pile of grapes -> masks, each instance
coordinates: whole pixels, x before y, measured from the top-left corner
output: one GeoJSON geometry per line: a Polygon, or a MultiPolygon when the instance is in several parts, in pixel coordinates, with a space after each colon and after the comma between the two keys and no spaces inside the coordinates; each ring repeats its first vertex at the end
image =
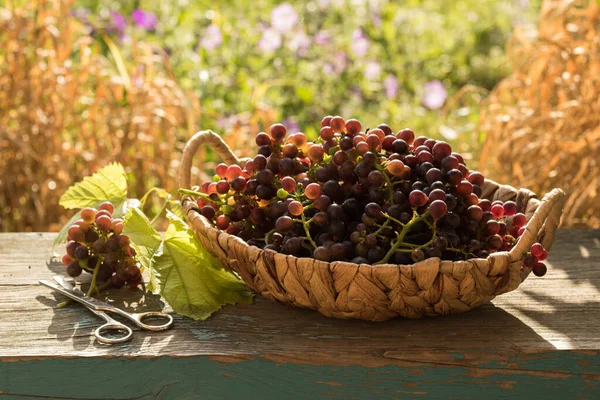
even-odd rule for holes
{"type": "Polygon", "coordinates": [[[73,277],[77,277],[84,271],[94,274],[94,281],[110,283],[113,287],[120,288],[126,284],[135,289],[142,281],[142,276],[135,257],[135,250],[131,247],[129,237],[123,234],[123,221],[119,219],[113,219],[114,205],[108,201],[99,206],[98,210],[91,208],[86,208],[81,211],[81,219],[77,220],[68,230],[68,241],[66,247],[66,252],[61,261],[67,268],[67,273],[73,277]]]}
{"type": "MultiPolygon", "coordinates": [[[[379,264],[384,263],[409,264],[433,257],[449,260],[459,260],[476,257],[485,258],[492,252],[509,250],[515,245],[527,222],[525,215],[517,212],[517,205],[513,202],[490,201],[480,198],[485,177],[479,172],[468,170],[461,155],[452,151],[448,143],[421,136],[417,138],[411,129],[403,129],[396,133],[385,123],[363,132],[360,121],[329,116],[322,119],[320,135],[313,143],[302,133],[288,134],[282,124],[271,125],[269,133],[257,134],[258,155],[241,166],[218,164],[213,181],[203,183],[199,192],[188,192],[197,196],[198,211],[220,229],[262,249],[326,261],[342,260],[357,263],[379,264]]],[[[546,257],[545,250],[525,260],[537,275],[543,275],[547,269],[540,261],[546,257]]]]}

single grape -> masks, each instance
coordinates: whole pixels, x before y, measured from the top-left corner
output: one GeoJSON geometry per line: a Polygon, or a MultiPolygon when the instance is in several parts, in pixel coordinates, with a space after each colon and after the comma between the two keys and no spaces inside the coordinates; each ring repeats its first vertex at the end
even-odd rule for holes
{"type": "Polygon", "coordinates": [[[369,173],[367,178],[369,183],[370,184],[375,187],[378,187],[382,185],[384,181],[384,177],[382,173],[378,170],[374,170],[369,173]]]}
{"type": "Polygon", "coordinates": [[[426,177],[427,182],[431,184],[437,181],[441,181],[442,179],[442,175],[441,171],[437,168],[430,168],[426,173],[425,177],[426,177]]]}
{"type": "Polygon", "coordinates": [[[297,186],[296,181],[292,178],[288,176],[289,177],[284,177],[281,181],[281,185],[283,189],[290,193],[294,192],[297,186]]]}
{"type": "Polygon", "coordinates": [[[218,182],[217,183],[216,187],[217,189],[217,193],[221,194],[225,194],[229,192],[230,187],[227,181],[223,180],[222,180],[218,182]]]}
{"type": "Polygon", "coordinates": [[[410,254],[411,258],[414,262],[418,262],[423,260],[425,259],[425,255],[423,251],[419,249],[415,250],[413,250],[410,254]]]}
{"type": "Polygon", "coordinates": [[[457,185],[456,189],[457,193],[465,197],[469,195],[473,192],[473,185],[467,180],[463,180],[457,185]]]}
{"type": "Polygon", "coordinates": [[[457,169],[453,169],[449,171],[448,170],[447,176],[448,182],[452,185],[456,186],[460,184],[462,182],[463,178],[463,174],[457,169]]]}
{"type": "Polygon", "coordinates": [[[293,201],[288,204],[288,211],[289,211],[291,215],[297,216],[301,215],[303,211],[303,207],[301,203],[298,201],[293,201]]]}
{"type": "Polygon", "coordinates": [[[302,239],[301,239],[297,237],[291,237],[284,242],[282,248],[282,252],[286,254],[290,254],[292,255],[297,254],[300,250],[302,246],[302,239]]]}
{"type": "Polygon", "coordinates": [[[397,138],[400,139],[404,140],[407,144],[414,144],[415,139],[415,135],[413,131],[410,129],[401,129],[397,134],[397,138]]]}
{"type": "Polygon", "coordinates": [[[547,268],[545,264],[541,263],[538,262],[533,268],[532,270],[534,274],[535,275],[539,277],[544,276],[547,272],[547,268]]]}
{"type": "Polygon", "coordinates": [[[339,116],[336,116],[331,118],[330,125],[333,131],[337,133],[345,132],[346,128],[345,122],[343,118],[339,116]]]}
{"type": "Polygon", "coordinates": [[[333,139],[335,135],[335,134],[332,128],[328,126],[321,128],[320,132],[320,136],[323,140],[328,141],[333,139]]]}
{"type": "Polygon", "coordinates": [[[467,218],[468,218],[473,221],[481,221],[483,217],[483,210],[477,205],[472,205],[468,207],[466,214],[467,218]]]}
{"type": "Polygon", "coordinates": [[[494,218],[500,218],[504,216],[504,213],[505,211],[503,206],[499,204],[497,204],[492,206],[491,206],[490,210],[494,216],[494,218]]]}
{"type": "Polygon", "coordinates": [[[228,216],[224,215],[221,215],[217,217],[216,221],[216,225],[218,229],[223,230],[227,229],[229,227],[230,219],[228,216]]]}
{"type": "Polygon", "coordinates": [[[273,125],[272,124],[269,131],[272,138],[278,141],[282,140],[286,135],[287,132],[285,127],[283,124],[278,123],[273,125]]]}
{"type": "Polygon", "coordinates": [[[530,252],[531,250],[531,254],[537,258],[538,257],[542,254],[545,249],[541,243],[534,243],[531,247],[530,252]]]}
{"type": "Polygon", "coordinates": [[[435,221],[436,221],[442,218],[447,212],[447,206],[445,202],[441,200],[435,200],[430,204],[429,208],[430,214],[435,221]]]}
{"type": "Polygon", "coordinates": [[[329,218],[326,212],[318,211],[312,218],[313,221],[316,225],[320,226],[324,226],[329,222],[329,218]]]}
{"type": "Polygon", "coordinates": [[[292,229],[294,225],[294,221],[290,217],[286,216],[282,216],[277,219],[275,223],[275,227],[276,231],[281,233],[284,234],[288,232],[292,229]]]}
{"type": "Polygon", "coordinates": [[[513,225],[520,228],[526,225],[527,221],[526,217],[525,215],[521,213],[518,213],[513,216],[513,225]]]}
{"type": "Polygon", "coordinates": [[[320,195],[315,199],[313,200],[313,204],[317,210],[324,211],[326,211],[331,204],[331,200],[328,196],[324,195],[320,195]]]}
{"type": "Polygon", "coordinates": [[[320,196],[321,194],[321,186],[315,183],[310,183],[305,189],[305,194],[307,198],[313,200],[320,196]]]}
{"type": "Polygon", "coordinates": [[[433,247],[434,248],[439,251],[443,251],[447,249],[448,245],[448,240],[444,237],[439,236],[435,238],[432,245],[433,247]]]}
{"type": "Polygon", "coordinates": [[[386,167],[387,171],[391,174],[395,176],[401,176],[404,172],[404,168],[405,166],[403,162],[399,160],[393,160],[388,163],[386,167]]]}
{"type": "Polygon", "coordinates": [[[314,144],[309,147],[308,152],[308,157],[311,161],[316,162],[322,160],[325,152],[322,145],[318,144],[314,144]]]}
{"type": "Polygon", "coordinates": [[[448,143],[441,141],[437,141],[432,147],[432,153],[434,157],[434,159],[440,162],[446,157],[451,155],[452,151],[451,147],[448,143]]]}
{"type": "Polygon", "coordinates": [[[357,134],[361,131],[362,127],[359,121],[355,119],[350,119],[345,121],[346,130],[349,135],[353,136],[357,134]]]}
{"type": "Polygon", "coordinates": [[[495,220],[489,220],[488,222],[487,220],[484,230],[484,232],[486,236],[490,236],[495,235],[499,233],[500,227],[499,223],[495,220]]]}
{"type": "Polygon", "coordinates": [[[516,214],[517,212],[517,204],[513,201],[508,201],[504,203],[504,215],[507,216],[512,216],[516,214]]]}
{"type": "MultiPolygon", "coordinates": [[[[256,135],[255,140],[257,146],[268,146],[272,145],[272,141],[270,136],[266,133],[265,132],[261,132],[256,135]]],[[[218,170],[217,173],[220,177],[224,177],[224,175],[219,174],[218,170]]]]}
{"type": "Polygon", "coordinates": [[[87,260],[89,256],[89,251],[87,247],[83,245],[79,245],[75,250],[74,254],[76,259],[81,260],[87,260]]]}
{"type": "Polygon", "coordinates": [[[98,208],[99,212],[100,210],[104,210],[107,211],[111,216],[114,212],[114,205],[110,202],[103,202],[98,208]]]}
{"type": "Polygon", "coordinates": [[[420,190],[412,190],[410,193],[409,197],[409,201],[412,207],[419,207],[424,205],[427,203],[428,199],[427,195],[420,190]]]}
{"type": "Polygon", "coordinates": [[[72,277],[76,277],[80,276],[83,270],[79,263],[77,261],[73,261],[67,265],[67,274],[72,277]]]}
{"type": "Polygon", "coordinates": [[[474,185],[483,186],[485,178],[484,177],[480,172],[476,171],[471,171],[469,174],[468,178],[469,182],[473,184],[474,185]]]}
{"type": "Polygon", "coordinates": [[[330,126],[332,118],[334,117],[330,116],[327,116],[322,119],[321,124],[320,126],[322,127],[326,126],[330,126]]]}
{"type": "Polygon", "coordinates": [[[330,255],[329,249],[323,246],[318,246],[313,252],[313,257],[318,260],[325,261],[329,261],[330,255]]]}
{"type": "Polygon", "coordinates": [[[80,226],[76,225],[72,225],[68,230],[68,235],[69,239],[75,241],[80,242],[84,241],[85,233],[85,232],[80,226]]]}
{"type": "Polygon", "coordinates": [[[406,140],[400,139],[396,139],[392,144],[392,148],[391,148],[393,153],[401,154],[402,155],[407,153],[409,149],[409,145],[406,140]]]}
{"type": "Polygon", "coordinates": [[[496,250],[501,248],[503,243],[503,242],[502,238],[498,235],[492,235],[494,236],[490,236],[487,241],[488,244],[491,248],[496,250]]]}
{"type": "Polygon", "coordinates": [[[264,200],[268,200],[275,196],[275,192],[274,188],[270,185],[266,185],[260,184],[256,189],[256,196],[260,199],[264,200]]]}
{"type": "Polygon", "coordinates": [[[260,154],[258,154],[258,155],[254,157],[253,162],[255,169],[258,171],[265,169],[267,164],[267,158],[264,156],[260,154]]]}
{"type": "Polygon", "coordinates": [[[86,222],[91,224],[95,221],[95,217],[97,213],[97,210],[89,207],[85,207],[81,212],[81,218],[86,222]]]}
{"type": "Polygon", "coordinates": [[[240,166],[236,165],[233,165],[229,166],[225,175],[228,181],[230,181],[230,182],[234,179],[240,176],[242,172],[242,168],[240,166]]]}

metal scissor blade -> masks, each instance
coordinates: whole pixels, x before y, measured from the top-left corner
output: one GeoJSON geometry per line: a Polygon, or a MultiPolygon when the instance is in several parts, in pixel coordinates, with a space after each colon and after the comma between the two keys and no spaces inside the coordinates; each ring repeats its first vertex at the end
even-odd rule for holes
{"type": "Polygon", "coordinates": [[[47,287],[59,292],[72,299],[85,305],[89,308],[93,310],[104,311],[111,311],[115,309],[112,305],[90,297],[85,296],[80,290],[68,289],[62,286],[49,281],[44,280],[40,280],[39,283],[47,287]]]}
{"type": "Polygon", "coordinates": [[[64,288],[70,290],[71,290],[78,292],[82,292],[76,288],[74,284],[67,280],[63,277],[58,275],[54,275],[56,276],[53,276],[54,281],[55,281],[64,288]]]}

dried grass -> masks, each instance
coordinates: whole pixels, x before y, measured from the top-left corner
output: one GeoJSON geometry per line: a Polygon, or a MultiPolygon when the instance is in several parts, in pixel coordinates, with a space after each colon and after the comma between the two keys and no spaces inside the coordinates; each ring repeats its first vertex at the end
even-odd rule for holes
{"type": "MultiPolygon", "coordinates": [[[[73,1],[61,0],[42,0],[14,9],[0,9],[0,231],[34,231],[55,230],[66,220],[67,213],[58,204],[58,199],[67,187],[111,161],[120,161],[134,178],[133,196],[142,196],[149,187],[160,186],[174,192],[177,186],[177,173],[181,151],[187,139],[199,128],[197,121],[202,115],[198,99],[180,89],[170,71],[168,58],[163,51],[142,43],[133,43],[133,59],[124,60],[118,47],[105,37],[110,49],[109,57],[102,56],[98,39],[88,35],[81,24],[69,15],[73,1]]],[[[269,113],[258,110],[247,117],[248,124],[239,126],[228,139],[237,148],[258,130],[259,119],[273,119],[269,113]]]]}
{"type": "Polygon", "coordinates": [[[600,88],[600,7],[595,0],[585,1],[545,1],[542,7],[537,35],[518,29],[507,46],[508,57],[513,64],[513,73],[494,88],[482,109],[480,128],[487,136],[479,163],[490,178],[519,187],[526,187],[542,195],[557,186],[562,188],[570,195],[563,213],[562,226],[600,227],[600,88]]]}

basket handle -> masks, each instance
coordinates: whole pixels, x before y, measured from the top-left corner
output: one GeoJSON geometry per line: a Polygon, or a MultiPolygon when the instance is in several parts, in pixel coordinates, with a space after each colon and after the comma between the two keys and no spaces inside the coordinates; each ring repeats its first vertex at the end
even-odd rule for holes
{"type": "Polygon", "coordinates": [[[528,222],[526,228],[515,247],[509,252],[512,260],[521,259],[523,254],[529,251],[530,247],[539,240],[545,249],[549,250],[553,242],[555,231],[559,224],[562,211],[566,199],[566,195],[564,191],[560,189],[554,189],[546,194],[535,211],[532,217],[528,222]]]}
{"type": "Polygon", "coordinates": [[[239,159],[219,135],[209,130],[199,131],[189,139],[183,151],[179,173],[179,187],[187,189],[191,188],[191,171],[193,159],[194,156],[201,145],[211,145],[224,162],[228,164],[240,164],[244,160],[239,159]]]}

